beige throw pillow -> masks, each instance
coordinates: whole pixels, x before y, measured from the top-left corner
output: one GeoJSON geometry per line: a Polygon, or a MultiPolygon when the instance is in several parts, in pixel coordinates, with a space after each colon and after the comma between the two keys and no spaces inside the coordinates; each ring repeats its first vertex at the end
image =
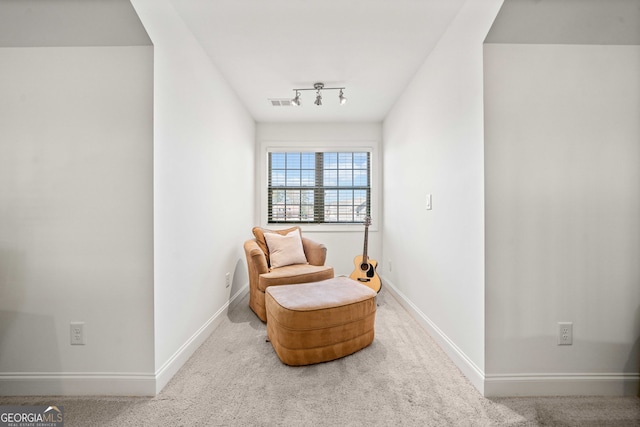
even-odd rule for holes
{"type": "Polygon", "coordinates": [[[274,230],[266,229],[259,227],[253,227],[252,231],[256,239],[257,243],[264,253],[268,264],[270,266],[269,250],[267,246],[265,237],[263,236],[267,233],[276,233],[281,235],[285,235],[289,233],[294,230],[299,230],[301,237],[301,233],[300,228],[296,226],[286,229],[278,230],[274,230]]]}
{"type": "Polygon", "coordinates": [[[307,260],[305,255],[299,230],[296,229],[285,235],[274,233],[264,233],[269,252],[271,267],[276,268],[294,264],[306,264],[307,260]]]}

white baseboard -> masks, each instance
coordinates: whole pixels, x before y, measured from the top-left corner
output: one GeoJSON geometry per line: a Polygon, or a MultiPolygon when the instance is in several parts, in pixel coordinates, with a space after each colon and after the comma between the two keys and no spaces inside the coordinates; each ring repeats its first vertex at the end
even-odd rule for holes
{"type": "Polygon", "coordinates": [[[640,374],[601,374],[597,373],[571,374],[529,374],[487,375],[478,367],[422,312],[401,292],[389,280],[383,279],[385,288],[390,291],[415,319],[421,324],[440,346],[448,356],[483,396],[488,397],[538,396],[640,396],[640,374]]]}
{"type": "Polygon", "coordinates": [[[485,397],[534,396],[638,396],[640,384],[640,376],[636,374],[523,374],[521,375],[487,375],[485,379],[485,397]]]}
{"type": "Polygon", "coordinates": [[[383,278],[384,287],[391,292],[405,309],[421,324],[440,346],[454,363],[477,389],[482,395],[484,392],[484,374],[482,370],[474,364],[472,360],[467,357],[465,353],[432,322],[427,315],[417,308],[402,292],[397,289],[392,282],[385,278],[383,278]]]}
{"type": "Polygon", "coordinates": [[[12,373],[0,375],[0,396],[87,396],[91,395],[114,396],[153,396],[155,392],[155,386],[156,380],[154,374],[110,373],[76,373],[55,372],[51,373],[12,373]]]}
{"type": "Polygon", "coordinates": [[[89,372],[79,373],[56,372],[46,373],[0,373],[0,396],[153,396],[160,392],[186,362],[222,321],[229,308],[234,306],[250,291],[247,283],[191,337],[156,373],[93,373],[89,372]]]}

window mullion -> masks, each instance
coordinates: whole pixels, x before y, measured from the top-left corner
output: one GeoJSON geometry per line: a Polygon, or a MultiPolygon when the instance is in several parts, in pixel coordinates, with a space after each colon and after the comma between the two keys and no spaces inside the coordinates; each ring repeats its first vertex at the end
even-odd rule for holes
{"type": "Polygon", "coordinates": [[[314,198],[314,218],[315,222],[322,223],[325,221],[324,214],[325,209],[324,204],[325,197],[324,196],[324,172],[323,174],[324,164],[323,153],[319,152],[315,154],[315,175],[314,198]]]}
{"type": "Polygon", "coordinates": [[[270,151],[268,154],[268,172],[269,170],[268,179],[268,192],[267,190],[268,215],[267,222],[273,222],[273,207],[272,198],[273,194],[272,181],[272,154],[270,151]]]}

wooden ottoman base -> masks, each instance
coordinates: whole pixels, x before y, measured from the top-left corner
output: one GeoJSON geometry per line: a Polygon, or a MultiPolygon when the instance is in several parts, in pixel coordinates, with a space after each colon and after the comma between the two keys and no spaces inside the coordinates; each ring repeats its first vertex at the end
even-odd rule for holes
{"type": "Polygon", "coordinates": [[[267,315],[267,333],[275,352],[283,363],[294,366],[311,364],[333,360],[353,353],[369,345],[373,341],[376,306],[376,292],[366,286],[346,277],[337,277],[331,279],[311,283],[268,287],[265,292],[265,299],[267,315]]]}

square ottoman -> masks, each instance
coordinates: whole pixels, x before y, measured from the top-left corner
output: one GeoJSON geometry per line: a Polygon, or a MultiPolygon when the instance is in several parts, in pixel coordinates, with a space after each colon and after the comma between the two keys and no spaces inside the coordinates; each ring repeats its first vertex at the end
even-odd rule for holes
{"type": "Polygon", "coordinates": [[[265,292],[265,298],[267,317],[267,334],[276,353],[283,363],[294,366],[305,365],[328,361],[349,355],[369,345],[373,341],[376,306],[376,292],[366,286],[346,277],[338,277],[311,283],[268,287],[265,292]]]}

